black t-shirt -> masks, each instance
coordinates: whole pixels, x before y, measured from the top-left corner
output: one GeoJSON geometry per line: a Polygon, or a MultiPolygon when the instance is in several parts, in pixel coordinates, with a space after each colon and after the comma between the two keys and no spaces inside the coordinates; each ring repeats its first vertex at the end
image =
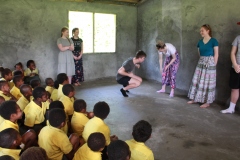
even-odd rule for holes
{"type": "Polygon", "coordinates": [[[81,38],[76,39],[75,40],[73,36],[72,38],[71,38],[74,44],[74,51],[76,51],[81,52],[81,48],[82,42],[83,42],[81,38]]]}

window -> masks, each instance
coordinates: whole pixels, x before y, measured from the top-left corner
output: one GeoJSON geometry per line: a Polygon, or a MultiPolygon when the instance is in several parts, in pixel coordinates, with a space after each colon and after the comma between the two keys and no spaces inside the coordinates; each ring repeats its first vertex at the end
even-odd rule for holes
{"type": "Polygon", "coordinates": [[[116,46],[116,15],[114,14],[93,13],[91,12],[79,12],[69,11],[69,33],[71,33],[72,29],[75,28],[79,28],[79,37],[83,39],[84,49],[84,53],[111,53],[115,52],[116,46]]]}

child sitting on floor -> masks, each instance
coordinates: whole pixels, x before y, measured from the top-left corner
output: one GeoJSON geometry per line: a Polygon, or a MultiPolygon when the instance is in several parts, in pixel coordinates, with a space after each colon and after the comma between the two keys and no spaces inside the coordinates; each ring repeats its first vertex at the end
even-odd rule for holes
{"type": "Polygon", "coordinates": [[[0,81],[0,96],[1,96],[6,100],[4,101],[11,100],[16,100],[16,98],[10,93],[10,89],[9,84],[7,81],[0,81]]]}
{"type": "Polygon", "coordinates": [[[59,100],[58,99],[58,91],[59,85],[58,81],[55,81],[54,84],[54,88],[51,94],[50,100],[51,99],[53,101],[59,100]]]}
{"type": "Polygon", "coordinates": [[[152,127],[151,126],[147,121],[142,120],[138,122],[133,126],[133,130],[132,135],[134,139],[128,140],[125,142],[129,145],[131,153],[131,159],[136,160],[140,159],[147,160],[154,160],[154,156],[152,151],[144,144],[151,136],[152,131],[152,127]]]}
{"type": "MultiPolygon", "coordinates": [[[[108,156],[109,160],[130,160],[131,156],[131,152],[128,145],[127,144],[127,143],[121,140],[118,140],[111,142],[107,149],[108,156]]],[[[144,159],[140,159],[138,160],[142,160],[144,159]]],[[[133,160],[135,160],[134,158],[133,160]]]]}
{"type": "Polygon", "coordinates": [[[12,157],[16,160],[19,160],[20,156],[21,149],[17,149],[21,143],[22,142],[22,138],[18,131],[12,128],[8,128],[0,132],[0,156],[7,155],[11,156],[12,157]]]}
{"type": "Polygon", "coordinates": [[[92,112],[90,113],[87,112],[86,109],[87,106],[85,101],[81,99],[77,100],[75,100],[73,105],[74,107],[74,111],[71,121],[71,125],[73,132],[79,134],[77,135],[82,136],[82,133],[84,129],[85,125],[89,120],[89,119],[93,117],[95,115],[92,112]]]}
{"type": "Polygon", "coordinates": [[[17,62],[19,63],[15,64],[14,68],[16,69],[13,71],[13,76],[15,72],[19,71],[21,71],[17,73],[21,73],[21,74],[24,78],[24,71],[23,66],[21,62],[17,62]]]}
{"type": "Polygon", "coordinates": [[[32,94],[32,89],[29,85],[25,84],[24,84],[22,85],[21,85],[20,89],[21,95],[22,93],[22,97],[17,101],[17,103],[23,112],[25,108],[29,103],[30,103],[32,94]]]}
{"type": "Polygon", "coordinates": [[[28,104],[24,110],[25,115],[25,119],[24,123],[27,128],[30,129],[34,129],[37,134],[38,134],[41,129],[45,126],[44,122],[45,118],[44,116],[46,112],[46,108],[47,106],[42,102],[45,102],[47,99],[47,97],[45,89],[42,87],[36,87],[33,91],[33,97],[34,99],[28,104]]]}
{"type": "Polygon", "coordinates": [[[45,90],[49,92],[51,95],[52,93],[52,92],[54,89],[54,82],[52,78],[46,78],[45,81],[46,85],[45,90]]]}
{"type": "Polygon", "coordinates": [[[38,69],[37,69],[34,61],[32,60],[28,60],[27,63],[27,68],[24,72],[25,78],[24,82],[25,80],[25,84],[29,84],[31,80],[35,79],[40,81],[38,69]]]}
{"type": "Polygon", "coordinates": [[[68,77],[65,73],[61,73],[57,75],[57,82],[59,83],[58,92],[58,99],[59,99],[64,95],[62,90],[63,86],[63,85],[68,84],[69,84],[68,77]]]}
{"type": "Polygon", "coordinates": [[[72,159],[75,153],[79,147],[79,139],[78,135],[74,134],[70,135],[69,139],[67,136],[61,129],[65,125],[66,115],[63,109],[52,109],[49,113],[49,120],[50,126],[45,126],[40,132],[38,138],[38,142],[39,146],[46,150],[48,158],[53,160],[61,160],[65,158],[70,159],[72,159]]]}
{"type": "MultiPolygon", "coordinates": [[[[18,120],[22,118],[22,115],[23,113],[19,107],[16,103],[15,101],[4,101],[0,107],[0,115],[5,119],[0,125],[0,131],[1,131],[8,128],[12,128],[16,130],[20,133],[19,127],[17,123],[18,120]]],[[[34,145],[32,144],[36,144],[36,133],[32,130],[28,130],[28,131],[21,134],[22,136],[22,141],[24,145],[24,149],[26,149],[32,146],[34,145]]]]}
{"type": "Polygon", "coordinates": [[[1,72],[2,78],[1,77],[0,81],[7,81],[9,85],[9,86],[11,90],[14,85],[14,83],[12,81],[13,76],[12,75],[12,71],[10,69],[6,68],[2,68],[1,72]]]}
{"type": "Polygon", "coordinates": [[[96,133],[92,133],[89,137],[87,143],[86,143],[78,149],[74,156],[73,160],[102,160],[101,153],[102,155],[101,151],[105,148],[106,141],[105,138],[103,134],[99,132],[94,132],[96,133]]]}
{"type": "Polygon", "coordinates": [[[17,75],[19,76],[14,76],[13,79],[14,86],[13,87],[10,91],[10,92],[18,101],[22,96],[22,95],[20,91],[20,86],[24,84],[22,83],[24,83],[21,75],[17,75]]]}
{"type": "Polygon", "coordinates": [[[31,85],[33,91],[36,87],[40,87],[41,85],[40,81],[36,79],[34,79],[30,81],[30,85],[31,85]]]}

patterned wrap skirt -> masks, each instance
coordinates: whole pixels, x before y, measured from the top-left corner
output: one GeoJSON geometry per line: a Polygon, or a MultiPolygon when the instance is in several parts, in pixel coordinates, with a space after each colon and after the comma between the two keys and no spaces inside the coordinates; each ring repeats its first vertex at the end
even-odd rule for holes
{"type": "Polygon", "coordinates": [[[195,102],[206,103],[212,103],[215,99],[216,78],[216,67],[213,56],[207,56],[209,57],[203,56],[201,56],[198,62],[192,81],[192,83],[189,90],[188,97],[195,102]]]}
{"type": "Polygon", "coordinates": [[[168,86],[170,85],[173,90],[176,86],[176,75],[179,67],[180,61],[179,55],[176,51],[175,56],[176,54],[176,60],[170,65],[166,71],[164,69],[170,62],[172,60],[172,56],[167,57],[165,58],[163,70],[162,75],[162,85],[166,85],[168,86]]]}

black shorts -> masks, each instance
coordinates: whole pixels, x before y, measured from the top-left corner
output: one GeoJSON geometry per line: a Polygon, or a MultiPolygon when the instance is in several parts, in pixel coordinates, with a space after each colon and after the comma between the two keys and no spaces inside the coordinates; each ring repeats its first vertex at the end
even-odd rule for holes
{"type": "Polygon", "coordinates": [[[231,68],[230,72],[230,76],[229,85],[231,89],[240,89],[240,74],[235,72],[234,68],[231,68]]]}
{"type": "Polygon", "coordinates": [[[131,78],[127,76],[123,77],[121,79],[117,80],[118,83],[123,85],[125,87],[129,85],[129,82],[131,78]]]}

